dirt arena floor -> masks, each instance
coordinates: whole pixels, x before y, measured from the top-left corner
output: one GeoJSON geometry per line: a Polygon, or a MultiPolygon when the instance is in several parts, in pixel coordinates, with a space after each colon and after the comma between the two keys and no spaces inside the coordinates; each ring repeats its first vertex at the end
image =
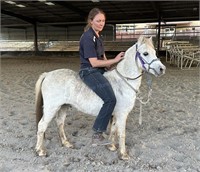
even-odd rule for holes
{"type": "MultiPolygon", "coordinates": [[[[159,78],[153,78],[153,91],[151,101],[145,106],[143,106],[143,122],[141,127],[138,122],[139,112],[139,103],[137,102],[127,121],[126,140],[127,149],[131,158],[129,161],[125,161],[119,160],[117,152],[112,152],[103,147],[91,147],[90,145],[92,132],[91,128],[95,118],[91,116],[82,114],[74,109],[71,116],[66,119],[65,129],[70,140],[75,145],[75,149],[67,149],[61,146],[55,121],[52,121],[46,133],[46,138],[45,143],[48,153],[47,157],[37,157],[34,150],[36,142],[36,129],[34,99],[35,94],[34,89],[35,83],[41,73],[61,68],[70,68],[77,71],[79,70],[79,59],[70,57],[37,57],[32,56],[28,57],[1,57],[0,108],[0,171],[3,172],[99,172],[146,172],[150,171],[169,172],[200,172],[200,73],[199,68],[188,70],[183,70],[167,65],[167,70],[165,75],[159,78]]],[[[146,82],[143,78],[141,90],[144,89],[144,96],[146,96],[146,82]]]]}

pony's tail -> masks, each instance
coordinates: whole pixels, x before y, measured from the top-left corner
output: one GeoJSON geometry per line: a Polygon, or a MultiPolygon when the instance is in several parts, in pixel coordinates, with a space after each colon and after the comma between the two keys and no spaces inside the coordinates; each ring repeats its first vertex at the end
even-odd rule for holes
{"type": "Polygon", "coordinates": [[[48,73],[44,73],[41,75],[40,76],[36,83],[35,88],[35,100],[36,116],[36,124],[38,128],[38,124],[41,119],[43,115],[43,99],[41,89],[42,83],[45,78],[47,74],[48,73]]]}

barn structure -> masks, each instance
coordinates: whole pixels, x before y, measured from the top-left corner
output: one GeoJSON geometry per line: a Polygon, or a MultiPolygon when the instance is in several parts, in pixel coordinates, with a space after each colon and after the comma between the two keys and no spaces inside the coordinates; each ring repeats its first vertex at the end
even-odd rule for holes
{"type": "Polygon", "coordinates": [[[144,34],[148,36],[152,36],[156,45],[157,51],[163,50],[163,45],[165,40],[176,40],[180,39],[185,40],[189,40],[198,45],[200,28],[198,22],[191,26],[188,21],[198,21],[199,19],[199,1],[195,0],[196,1],[105,1],[101,0],[81,1],[56,1],[38,0],[36,1],[1,1],[1,46],[0,48],[2,52],[9,51],[33,51],[37,52],[50,51],[78,51],[78,42],[85,26],[88,13],[92,8],[97,7],[103,9],[106,14],[106,25],[103,33],[106,49],[108,51],[123,51],[128,47],[134,43],[140,34],[144,34]],[[137,27],[137,23],[155,23],[153,24],[145,25],[143,28],[137,27]],[[180,26],[179,30],[184,33],[176,35],[179,26],[180,26]],[[182,22],[178,26],[177,21],[182,22]]]}

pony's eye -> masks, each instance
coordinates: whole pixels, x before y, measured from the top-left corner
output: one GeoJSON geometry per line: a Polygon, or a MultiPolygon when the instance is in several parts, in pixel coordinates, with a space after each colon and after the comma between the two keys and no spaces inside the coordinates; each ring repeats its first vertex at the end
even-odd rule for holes
{"type": "Polygon", "coordinates": [[[146,56],[148,55],[148,52],[144,52],[143,55],[146,56]]]}

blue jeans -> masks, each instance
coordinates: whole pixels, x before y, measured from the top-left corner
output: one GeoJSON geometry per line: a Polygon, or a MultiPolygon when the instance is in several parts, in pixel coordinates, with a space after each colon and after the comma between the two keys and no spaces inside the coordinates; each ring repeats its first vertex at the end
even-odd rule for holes
{"type": "Polygon", "coordinates": [[[104,70],[105,69],[102,69],[89,67],[80,70],[79,75],[80,77],[86,85],[94,91],[103,101],[104,102],[95,121],[93,126],[93,130],[97,132],[105,132],[107,128],[108,124],[113,112],[114,108],[116,104],[116,98],[113,90],[112,87],[107,79],[103,76],[104,70]]]}

